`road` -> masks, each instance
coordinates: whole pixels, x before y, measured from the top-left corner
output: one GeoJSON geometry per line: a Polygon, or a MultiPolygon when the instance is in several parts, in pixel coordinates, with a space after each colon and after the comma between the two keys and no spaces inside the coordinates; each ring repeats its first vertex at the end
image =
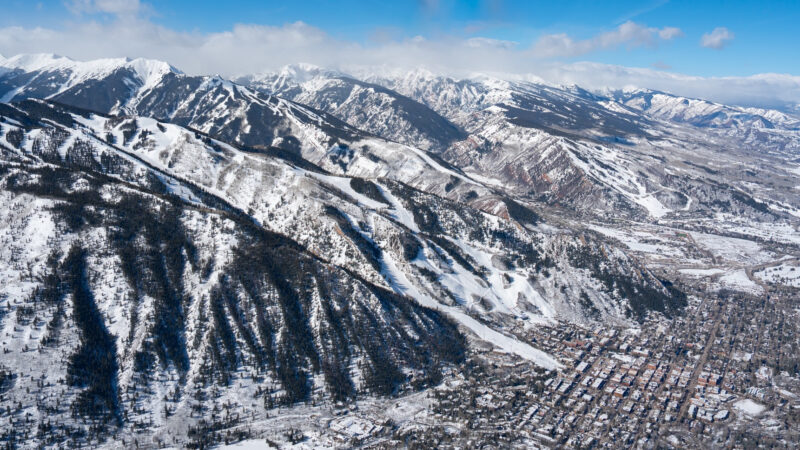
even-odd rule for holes
{"type": "Polygon", "coordinates": [[[690,384],[686,387],[687,398],[682,405],[678,415],[678,421],[682,420],[685,416],[690,404],[689,400],[696,387],[700,373],[704,368],[710,351],[714,344],[716,337],[717,331],[721,322],[722,314],[725,306],[718,302],[717,306],[718,306],[714,319],[714,323],[710,331],[704,347],[703,353],[699,359],[692,373],[690,384]]]}

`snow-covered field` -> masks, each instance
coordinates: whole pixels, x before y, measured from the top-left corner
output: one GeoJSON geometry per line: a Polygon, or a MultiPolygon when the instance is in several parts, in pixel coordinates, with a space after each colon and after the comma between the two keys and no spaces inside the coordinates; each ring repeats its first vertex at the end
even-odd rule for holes
{"type": "Polygon", "coordinates": [[[744,399],[734,403],[734,407],[735,407],[737,411],[749,417],[756,417],[760,415],[766,409],[765,406],[750,399],[744,399]]]}
{"type": "Polygon", "coordinates": [[[658,233],[637,229],[624,230],[595,224],[591,224],[590,228],[602,234],[620,241],[632,251],[648,254],[653,258],[661,260],[680,258],[684,257],[685,253],[681,247],[686,244],[676,233],[672,232],[673,236],[668,237],[658,233]]]}
{"type": "Polygon", "coordinates": [[[723,215],[724,220],[709,222],[703,222],[725,232],[735,233],[759,239],[778,243],[800,245],[800,229],[797,223],[777,222],[755,222],[744,217],[738,217],[730,215],[723,215]]]}
{"type": "Polygon", "coordinates": [[[268,449],[272,447],[263,439],[254,439],[250,440],[245,440],[234,444],[224,445],[217,447],[220,450],[257,450],[268,449]]]}
{"type": "Polygon", "coordinates": [[[748,292],[756,295],[763,293],[763,289],[748,277],[744,269],[741,269],[733,271],[727,273],[719,279],[720,284],[724,287],[736,290],[748,292]]]}
{"type": "Polygon", "coordinates": [[[769,267],[754,273],[754,276],[762,280],[766,283],[773,284],[778,284],[788,286],[796,287],[800,288],[800,265],[796,261],[792,263],[786,263],[775,266],[769,267]]]}
{"type": "Polygon", "coordinates": [[[689,268],[679,269],[679,272],[685,275],[702,278],[705,277],[711,277],[725,273],[724,269],[714,268],[701,269],[689,268]]]}
{"type": "Polygon", "coordinates": [[[776,257],[761,247],[757,242],[748,240],[712,234],[696,232],[690,232],[691,236],[697,244],[717,257],[733,263],[748,264],[758,264],[773,260],[776,257]]]}

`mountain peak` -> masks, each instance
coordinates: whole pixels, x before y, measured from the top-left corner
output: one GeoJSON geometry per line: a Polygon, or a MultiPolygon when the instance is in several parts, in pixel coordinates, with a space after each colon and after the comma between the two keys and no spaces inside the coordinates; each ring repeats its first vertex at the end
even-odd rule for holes
{"type": "Polygon", "coordinates": [[[107,58],[84,61],[78,61],[71,58],[50,53],[35,53],[31,54],[20,54],[7,58],[0,58],[0,66],[10,69],[22,70],[26,72],[41,71],[70,70],[75,75],[93,76],[111,73],[120,68],[126,67],[134,70],[143,80],[147,80],[153,76],[162,75],[168,72],[181,73],[178,69],[163,61],[140,58],[133,59],[129,58],[107,58]]]}
{"type": "Polygon", "coordinates": [[[162,77],[168,73],[182,74],[183,72],[166,62],[158,60],[153,60],[141,58],[134,59],[128,59],[126,66],[134,70],[142,81],[145,87],[151,87],[157,83],[162,77]]]}
{"type": "Polygon", "coordinates": [[[57,65],[64,65],[76,63],[72,59],[51,53],[33,53],[29,54],[20,54],[7,58],[2,58],[2,65],[11,69],[19,69],[27,72],[45,69],[57,65]]]}
{"type": "Polygon", "coordinates": [[[105,78],[121,69],[133,72],[144,90],[152,88],[168,73],[183,73],[164,61],[139,58],[108,58],[85,61],[77,61],[70,58],[50,53],[40,53],[38,54],[21,54],[8,58],[0,59],[0,68],[4,71],[20,70],[24,72],[59,72],[63,78],[57,91],[62,92],[76,85],[88,80],[105,78]]]}

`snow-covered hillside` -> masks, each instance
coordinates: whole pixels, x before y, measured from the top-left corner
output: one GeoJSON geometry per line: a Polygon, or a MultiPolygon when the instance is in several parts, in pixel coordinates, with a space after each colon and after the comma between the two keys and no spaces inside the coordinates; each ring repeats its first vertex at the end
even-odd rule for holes
{"type": "Polygon", "coordinates": [[[242,76],[237,81],[259,91],[284,97],[329,113],[353,126],[384,138],[426,150],[442,151],[454,142],[466,138],[465,133],[449,121],[428,107],[384,87],[359,80],[343,73],[328,71],[313,66],[298,65],[285,67],[277,73],[242,76]]]}
{"type": "Polygon", "coordinates": [[[255,406],[236,401],[237,415],[260,414],[263,404],[386,393],[426,385],[445,364],[456,364],[463,353],[462,335],[551,370],[561,363],[509,331],[563,319],[585,324],[599,319],[627,325],[650,310],[674,313],[683,301],[623,251],[541,223],[535,214],[510,199],[502,218],[431,194],[389,178],[365,179],[335,175],[309,163],[287,161],[280,152],[244,150],[186,128],[148,118],[103,116],[38,101],[28,101],[0,108],[0,140],[4,204],[3,257],[3,327],[13,338],[5,348],[15,370],[40,374],[45,382],[35,390],[21,383],[4,393],[36,417],[44,413],[33,399],[45,397],[49,418],[64,427],[57,434],[81,427],[67,412],[137,426],[154,410],[167,412],[147,430],[186,433],[201,396],[221,403],[256,396],[255,406]],[[48,386],[62,376],[69,380],[60,408],[48,386]],[[102,376],[89,377],[87,364],[104,366],[102,376]],[[88,355],[90,342],[105,349],[88,355]],[[213,388],[215,380],[227,386],[223,391],[213,388]],[[36,347],[35,358],[23,356],[36,347]],[[54,359],[67,354],[66,364],[54,359]]]}
{"type": "Polygon", "coordinates": [[[78,62],[52,55],[23,55],[0,59],[0,262],[0,333],[5,334],[0,372],[0,399],[15,410],[0,414],[0,433],[38,446],[68,443],[137,445],[140,435],[157,446],[244,431],[248,425],[268,421],[278,409],[304,403],[306,408],[428,389],[459,370],[478,351],[530,366],[539,375],[568,369],[557,346],[574,330],[620,329],[634,335],[645,320],[667,329],[688,305],[731,291],[748,298],[795,288],[800,229],[799,124],[789,113],[715,104],[648,91],[601,92],[479,75],[459,80],[424,71],[346,74],[306,65],[289,66],[274,74],[245,75],[233,81],[217,76],[189,76],[163,62],[121,59],[78,62]],[[559,330],[548,348],[534,336],[539,329],[559,330]]]}

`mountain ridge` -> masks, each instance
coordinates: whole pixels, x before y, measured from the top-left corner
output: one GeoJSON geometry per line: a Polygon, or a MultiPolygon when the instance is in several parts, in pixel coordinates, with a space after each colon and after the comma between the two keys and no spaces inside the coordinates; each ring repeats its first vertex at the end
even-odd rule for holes
{"type": "Polygon", "coordinates": [[[766,292],[752,272],[800,256],[797,133],[790,118],[708,103],[684,104],[683,98],[645,91],[612,94],[483,76],[459,80],[423,72],[364,80],[302,64],[271,75],[238,80],[181,74],[160,63],[141,63],[144,78],[128,60],[113,60],[112,70],[0,72],[0,95],[15,100],[0,103],[0,247],[0,330],[9,336],[3,348],[12,368],[0,363],[0,395],[19,406],[12,415],[0,415],[0,429],[7,440],[112,445],[145,437],[160,446],[167,437],[201,447],[275,416],[275,410],[398,398],[433,392],[469,370],[475,357],[487,355],[551,380],[572,366],[576,331],[603,328],[622,335],[641,334],[643,325],[680,323],[685,310],[731,291],[755,297],[766,292]],[[35,439],[18,418],[44,425],[35,439]],[[668,104],[664,110],[645,106],[649,95],[668,104]],[[554,334],[556,341],[542,340],[541,330],[554,334]],[[44,381],[25,382],[28,373],[44,381]]]}

